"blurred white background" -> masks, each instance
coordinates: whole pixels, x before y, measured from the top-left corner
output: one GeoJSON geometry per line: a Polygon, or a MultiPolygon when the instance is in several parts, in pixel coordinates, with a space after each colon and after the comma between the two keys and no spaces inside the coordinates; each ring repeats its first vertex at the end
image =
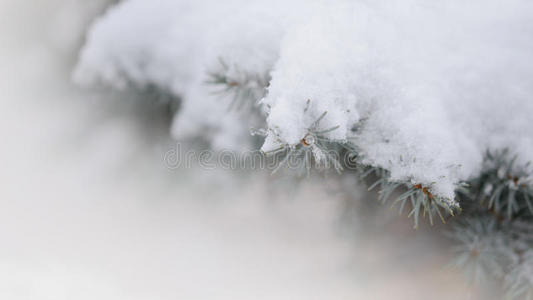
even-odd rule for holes
{"type": "MultiPolygon", "coordinates": [[[[117,299],[278,299],[487,299],[466,286],[460,274],[444,267],[448,261],[447,246],[435,228],[412,229],[411,221],[391,216],[384,222],[373,221],[373,213],[390,213],[368,209],[358,195],[348,197],[318,177],[298,186],[286,185],[276,188],[267,174],[259,172],[243,176],[234,172],[217,170],[167,170],[161,156],[172,144],[167,134],[168,123],[162,108],[147,102],[135,94],[80,90],[70,84],[70,74],[87,25],[108,6],[108,0],[52,0],[30,1],[0,0],[0,89],[1,93],[0,129],[2,140],[0,157],[0,299],[117,299]],[[347,212],[348,207],[355,207],[355,213],[347,212]]],[[[355,179],[345,183],[355,185],[355,179]]]]}

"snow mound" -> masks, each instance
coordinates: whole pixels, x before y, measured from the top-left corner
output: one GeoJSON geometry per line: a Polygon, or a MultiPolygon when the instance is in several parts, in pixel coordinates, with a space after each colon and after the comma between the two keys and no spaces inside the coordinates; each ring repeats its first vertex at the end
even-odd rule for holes
{"type": "Polygon", "coordinates": [[[209,72],[218,68],[221,60],[231,67],[223,71],[230,77],[240,73],[256,75],[269,73],[271,78],[266,96],[261,102],[266,109],[269,132],[262,150],[272,150],[283,144],[296,145],[308,132],[308,128],[326,112],[319,125],[322,129],[337,128],[324,134],[329,138],[341,142],[350,141],[359,149],[363,163],[389,170],[393,181],[405,181],[430,187],[434,194],[453,200],[457,184],[479,173],[485,150],[508,148],[518,155],[521,164],[533,160],[533,59],[533,2],[522,0],[423,1],[413,0],[383,1],[305,1],[295,0],[273,1],[155,0],[151,1],[127,0],[114,7],[92,27],[75,73],[76,82],[89,85],[101,83],[123,89],[127,85],[154,85],[179,97],[183,104],[175,119],[173,131],[177,138],[200,135],[209,130],[216,133],[212,138],[216,147],[240,149],[246,144],[247,123],[245,114],[227,113],[227,100],[213,94],[206,82],[209,72]]]}

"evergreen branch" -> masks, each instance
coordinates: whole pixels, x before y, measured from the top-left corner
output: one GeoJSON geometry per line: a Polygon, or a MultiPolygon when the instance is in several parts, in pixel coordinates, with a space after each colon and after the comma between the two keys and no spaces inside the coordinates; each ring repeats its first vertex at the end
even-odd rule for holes
{"type": "Polygon", "coordinates": [[[235,109],[240,110],[247,105],[251,109],[252,109],[258,106],[258,101],[266,95],[266,90],[270,81],[270,77],[269,73],[261,74],[252,74],[240,70],[236,65],[232,68],[221,58],[219,58],[219,68],[215,71],[208,72],[208,78],[205,83],[218,87],[217,88],[214,93],[223,96],[232,98],[227,110],[235,109]]]}
{"type": "Polygon", "coordinates": [[[501,214],[506,218],[510,220],[518,216],[533,214],[533,207],[531,200],[533,197],[533,190],[529,181],[529,177],[532,172],[529,168],[529,163],[521,167],[516,167],[516,156],[511,157],[508,150],[500,151],[487,151],[484,163],[484,169],[479,177],[471,181],[471,191],[480,203],[496,213],[501,214]]]}
{"type": "Polygon", "coordinates": [[[381,203],[386,203],[393,193],[400,188],[406,190],[393,200],[391,208],[398,204],[400,205],[399,212],[401,215],[408,202],[411,207],[407,217],[413,217],[414,221],[414,227],[417,228],[419,224],[419,218],[427,216],[431,225],[433,225],[435,217],[439,217],[444,224],[445,218],[441,209],[453,216],[455,207],[450,201],[436,196],[430,192],[430,188],[422,186],[421,184],[413,184],[406,182],[399,182],[391,180],[389,172],[380,168],[365,166],[360,172],[362,179],[373,173],[377,176],[377,180],[369,186],[369,191],[379,186],[378,199],[381,203]]]}
{"type": "Polygon", "coordinates": [[[451,265],[455,267],[462,269],[470,282],[477,284],[484,282],[490,277],[494,277],[501,278],[505,273],[506,266],[515,261],[517,256],[513,250],[511,242],[503,231],[503,227],[499,224],[491,217],[487,215],[478,215],[475,217],[469,218],[456,222],[452,225],[451,230],[445,233],[457,244],[451,249],[456,255],[451,265]]]}

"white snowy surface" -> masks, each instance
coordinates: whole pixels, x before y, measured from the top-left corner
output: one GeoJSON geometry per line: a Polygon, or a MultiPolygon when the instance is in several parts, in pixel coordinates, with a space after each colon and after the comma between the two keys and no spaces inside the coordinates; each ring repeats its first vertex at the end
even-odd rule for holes
{"type": "Polygon", "coordinates": [[[220,148],[241,149],[245,147],[248,128],[245,117],[226,113],[227,102],[212,95],[205,83],[207,72],[217,67],[218,57],[246,72],[261,74],[270,70],[272,77],[267,95],[261,102],[269,106],[267,125],[277,134],[268,136],[262,150],[278,148],[280,143],[297,144],[307,134],[307,129],[324,111],[328,113],[319,125],[324,129],[340,126],[327,134],[333,140],[353,142],[360,150],[364,163],[390,170],[393,180],[408,181],[430,187],[434,194],[452,199],[458,183],[478,174],[485,150],[508,148],[518,155],[521,163],[533,160],[533,63],[530,56],[533,51],[533,2],[521,0],[424,1],[412,0],[384,1],[269,1],[125,0],[105,14],[91,29],[75,73],[76,82],[86,84],[102,83],[116,87],[151,84],[170,91],[183,100],[183,108],[175,118],[173,132],[178,139],[198,135],[209,130],[214,131],[214,146],[220,148]]]}
{"type": "Polygon", "coordinates": [[[276,59],[286,17],[289,13],[281,0],[271,1],[268,7],[261,1],[232,0],[228,1],[205,0],[195,1],[171,1],[167,0],[149,1],[122,1],[95,24],[89,32],[87,44],[83,50],[74,77],[76,82],[83,85],[105,84],[118,88],[123,88],[131,84],[141,87],[151,85],[171,92],[182,100],[182,107],[173,127],[175,138],[182,139],[201,135],[214,130],[213,147],[217,149],[246,149],[249,133],[248,123],[237,113],[228,113],[229,101],[214,93],[219,87],[214,88],[207,85],[208,73],[220,69],[220,59],[230,67],[226,75],[233,77],[236,72],[263,75],[271,70],[276,59]]]}
{"type": "MultiPolygon", "coordinates": [[[[76,45],[81,41],[81,33],[88,22],[107,1],[51,0],[0,2],[0,32],[6,47],[0,47],[0,88],[5,95],[0,100],[0,135],[4,139],[0,151],[0,299],[19,300],[90,300],[253,299],[367,299],[422,300],[431,295],[432,299],[491,299],[466,289],[460,275],[441,267],[447,262],[445,250],[435,231],[413,230],[411,222],[403,218],[391,218],[397,222],[382,227],[366,226],[363,235],[340,223],[339,215],[346,212],[342,197],[315,181],[302,185],[298,192],[284,190],[277,198],[261,174],[242,178],[231,172],[195,169],[168,171],[161,158],[166,144],[164,129],[151,104],[140,102],[139,96],[82,92],[69,84],[68,75],[71,69],[76,45]]],[[[343,177],[352,189],[354,180],[343,177]]],[[[356,189],[352,200],[359,197],[356,189]]],[[[382,218],[371,218],[372,223],[382,218]]]]}

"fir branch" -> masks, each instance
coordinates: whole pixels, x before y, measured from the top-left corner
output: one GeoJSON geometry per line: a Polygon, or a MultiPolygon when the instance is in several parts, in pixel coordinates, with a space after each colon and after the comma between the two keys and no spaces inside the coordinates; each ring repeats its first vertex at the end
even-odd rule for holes
{"type": "Polygon", "coordinates": [[[516,166],[516,156],[512,156],[507,149],[499,151],[487,151],[484,163],[484,169],[478,178],[471,180],[471,191],[476,195],[475,198],[484,206],[509,220],[520,216],[533,214],[533,191],[530,181],[531,171],[528,163],[524,166],[516,166]]]}
{"type": "Polygon", "coordinates": [[[450,200],[435,196],[431,191],[429,187],[425,187],[420,184],[412,184],[408,182],[399,182],[391,180],[389,171],[380,168],[367,166],[362,168],[361,175],[362,179],[373,173],[377,179],[374,183],[370,185],[369,190],[379,187],[378,196],[378,200],[383,204],[387,202],[396,191],[401,189],[405,191],[394,199],[391,207],[399,204],[399,213],[402,214],[406,205],[411,207],[407,217],[413,217],[415,229],[419,226],[419,218],[427,216],[432,226],[434,223],[434,218],[439,217],[444,224],[445,222],[445,214],[454,215],[454,211],[457,207],[450,200]]]}
{"type": "Polygon", "coordinates": [[[307,131],[298,144],[292,145],[283,142],[278,132],[274,129],[258,131],[255,129],[254,134],[266,134],[270,132],[280,144],[280,148],[264,153],[267,155],[276,155],[281,154],[282,158],[278,166],[274,169],[273,174],[285,166],[291,169],[296,169],[301,176],[302,172],[309,176],[313,164],[318,169],[326,169],[333,168],[340,174],[343,169],[340,159],[340,150],[345,143],[337,141],[333,141],[325,135],[339,128],[339,126],[327,128],[321,128],[320,123],[327,114],[326,110],[311,124],[307,131]]]}
{"type": "Polygon", "coordinates": [[[451,248],[456,256],[450,265],[462,269],[470,282],[477,284],[487,281],[491,277],[501,278],[505,273],[507,266],[518,260],[508,235],[506,234],[503,227],[491,217],[487,215],[478,215],[455,222],[452,226],[451,230],[444,233],[455,242],[455,246],[451,248]]]}
{"type": "Polygon", "coordinates": [[[219,68],[215,71],[208,72],[208,78],[205,82],[216,87],[215,93],[225,97],[229,97],[232,99],[228,107],[228,111],[235,109],[240,110],[247,106],[251,109],[258,107],[258,101],[266,95],[266,90],[270,81],[270,76],[268,72],[264,74],[251,74],[241,70],[236,66],[231,67],[221,58],[219,58],[219,68]]]}

